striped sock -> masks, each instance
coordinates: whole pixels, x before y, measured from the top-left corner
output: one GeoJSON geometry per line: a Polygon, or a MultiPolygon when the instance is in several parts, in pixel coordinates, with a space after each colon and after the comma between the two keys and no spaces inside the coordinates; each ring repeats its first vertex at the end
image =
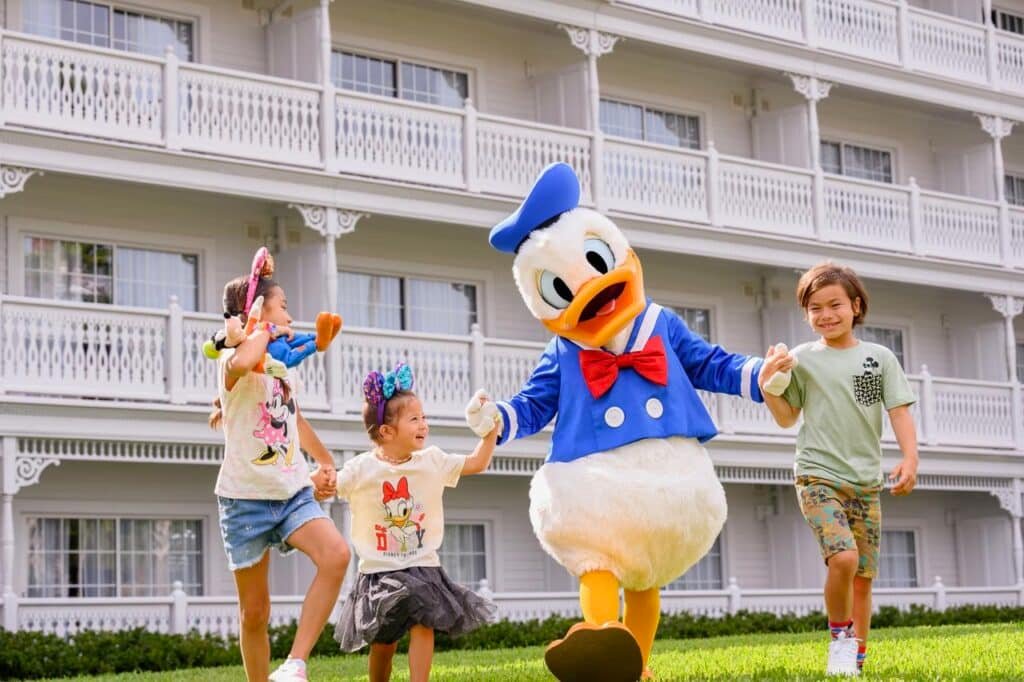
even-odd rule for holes
{"type": "Polygon", "coordinates": [[[829,626],[831,637],[832,639],[836,639],[841,633],[845,633],[848,638],[853,637],[853,621],[851,620],[844,622],[837,622],[829,621],[829,626]]]}
{"type": "Polygon", "coordinates": [[[866,656],[866,645],[862,644],[858,647],[857,662],[857,666],[858,670],[862,670],[865,662],[866,656]]]}

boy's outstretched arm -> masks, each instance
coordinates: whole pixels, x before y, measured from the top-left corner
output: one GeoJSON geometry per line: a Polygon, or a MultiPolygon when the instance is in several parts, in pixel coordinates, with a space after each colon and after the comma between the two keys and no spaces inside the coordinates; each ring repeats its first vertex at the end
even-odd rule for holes
{"type": "Polygon", "coordinates": [[[910,493],[916,485],[917,473],[919,460],[916,431],[909,405],[902,405],[888,410],[890,421],[903,457],[901,461],[891,472],[889,478],[895,482],[891,490],[892,495],[905,495],[910,493]]]}
{"type": "Polygon", "coordinates": [[[491,461],[496,446],[499,433],[499,429],[496,426],[488,435],[482,438],[472,454],[468,456],[463,466],[462,475],[471,475],[481,473],[487,469],[491,461]]]}

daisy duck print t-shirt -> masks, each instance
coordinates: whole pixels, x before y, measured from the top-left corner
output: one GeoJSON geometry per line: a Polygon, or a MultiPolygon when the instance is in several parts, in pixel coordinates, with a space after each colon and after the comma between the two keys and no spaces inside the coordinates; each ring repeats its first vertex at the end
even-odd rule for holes
{"type": "Polygon", "coordinates": [[[440,567],[438,552],[444,536],[444,519],[442,501],[444,487],[456,487],[467,457],[447,453],[436,447],[430,447],[412,454],[411,459],[398,465],[379,459],[373,451],[358,455],[344,465],[338,477],[338,497],[349,501],[352,519],[351,537],[359,558],[359,573],[371,573],[399,570],[412,567],[440,567]]]}
{"type": "Polygon", "coordinates": [[[238,379],[230,391],[225,387],[226,363],[233,351],[223,351],[218,363],[219,369],[218,387],[223,413],[223,427],[225,435],[225,451],[215,489],[217,496],[239,499],[287,500],[303,488],[310,485],[308,465],[300,449],[297,427],[297,410],[294,398],[287,390],[284,382],[261,373],[249,372],[238,379]]]}

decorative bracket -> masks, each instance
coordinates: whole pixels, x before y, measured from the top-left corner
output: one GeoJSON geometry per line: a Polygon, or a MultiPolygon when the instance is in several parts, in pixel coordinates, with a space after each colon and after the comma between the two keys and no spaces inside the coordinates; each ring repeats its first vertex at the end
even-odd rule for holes
{"type": "Polygon", "coordinates": [[[26,455],[19,455],[12,452],[5,452],[4,465],[3,494],[8,495],[15,495],[23,488],[37,484],[43,471],[51,465],[60,466],[60,457],[34,454],[26,455]]]}
{"type": "Polygon", "coordinates": [[[976,113],[975,115],[979,120],[984,131],[989,134],[992,138],[998,140],[1009,135],[1017,122],[997,116],[976,113]]]}
{"type": "Polygon", "coordinates": [[[995,489],[990,492],[999,501],[1000,507],[1006,511],[1015,519],[1021,519],[1024,514],[1024,502],[1022,502],[1022,493],[1021,486],[1018,479],[1012,488],[995,489]]]}
{"type": "Polygon", "coordinates": [[[365,213],[318,205],[292,203],[287,205],[299,211],[306,226],[318,232],[323,236],[335,238],[352,233],[361,218],[369,216],[365,213]]]}
{"type": "Polygon", "coordinates": [[[10,166],[4,165],[0,167],[0,199],[9,194],[20,192],[24,189],[24,186],[29,178],[34,175],[43,175],[44,171],[18,166],[10,166]]]}
{"type": "Polygon", "coordinates": [[[822,80],[814,76],[808,76],[787,72],[785,75],[789,77],[795,90],[809,100],[817,102],[827,97],[834,84],[833,82],[822,80]]]}
{"type": "Polygon", "coordinates": [[[1012,319],[1024,312],[1024,298],[1020,298],[1009,295],[993,294],[985,294],[992,304],[995,311],[999,313],[1005,318],[1012,319]]]}
{"type": "Polygon", "coordinates": [[[599,57],[612,52],[614,47],[620,36],[604,33],[597,30],[562,24],[558,26],[567,32],[574,47],[580,50],[588,57],[599,57]]]}

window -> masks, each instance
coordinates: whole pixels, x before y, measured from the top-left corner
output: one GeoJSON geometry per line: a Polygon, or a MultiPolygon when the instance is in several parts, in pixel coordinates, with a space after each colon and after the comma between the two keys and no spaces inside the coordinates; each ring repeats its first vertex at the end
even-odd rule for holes
{"type": "Polygon", "coordinates": [[[682,576],[668,585],[665,589],[672,590],[710,590],[723,588],[721,535],[719,535],[710,551],[703,557],[682,576]]]}
{"type": "Polygon", "coordinates": [[[918,587],[916,544],[916,537],[914,531],[902,530],[882,530],[880,562],[878,576],[875,581],[876,587],[893,587],[897,588],[918,587]]]}
{"type": "Polygon", "coordinates": [[[1006,201],[1012,205],[1024,206],[1024,176],[1005,174],[1004,181],[1006,201]]]}
{"type": "Polygon", "coordinates": [[[448,107],[461,108],[469,94],[467,73],[403,61],[362,55],[343,51],[333,51],[332,56],[332,80],[338,88],[448,107]]]}
{"type": "Polygon", "coordinates": [[[903,330],[895,328],[891,328],[874,326],[865,326],[861,328],[860,337],[866,341],[876,343],[885,347],[893,352],[902,367],[905,367],[905,356],[903,330]]]}
{"type": "Polygon", "coordinates": [[[1016,343],[1016,370],[1018,382],[1024,384],[1024,343],[1016,343]]]}
{"type": "Polygon", "coordinates": [[[163,56],[166,46],[171,45],[180,59],[191,62],[194,54],[194,22],[124,9],[104,3],[88,2],[84,0],[32,0],[25,5],[24,27],[27,32],[63,40],[157,56],[163,56]]]}
{"type": "Polygon", "coordinates": [[[820,148],[821,162],[822,169],[826,172],[835,174],[887,183],[893,183],[892,154],[888,151],[838,142],[822,140],[820,148]]]}
{"type": "Polygon", "coordinates": [[[684,320],[688,328],[709,343],[711,342],[711,310],[706,308],[683,307],[677,306],[667,306],[684,320]]]}
{"type": "Polygon", "coordinates": [[[483,524],[475,523],[445,524],[444,536],[439,555],[443,568],[452,580],[468,588],[475,589],[479,587],[480,581],[487,578],[486,557],[485,528],[483,524]]]}
{"type": "Polygon", "coordinates": [[[469,333],[472,325],[477,322],[476,286],[468,283],[341,271],[338,278],[339,293],[337,298],[346,314],[346,324],[397,330],[464,335],[469,333]]]}
{"type": "Polygon", "coordinates": [[[1024,34],[1024,16],[1008,12],[1004,10],[993,8],[991,15],[993,25],[1002,30],[1019,34],[1024,34]]]}
{"type": "Polygon", "coordinates": [[[600,102],[600,125],[603,132],[607,134],[672,146],[694,149],[700,149],[700,120],[698,116],[680,114],[661,111],[638,105],[602,98],[600,102]]]}
{"type": "Polygon", "coordinates": [[[28,519],[28,597],[83,597],[162,596],[169,594],[175,581],[181,581],[187,594],[201,595],[203,591],[202,564],[201,521],[195,520],[35,517],[28,519]]]}
{"type": "Polygon", "coordinates": [[[24,294],[31,297],[143,307],[165,308],[174,294],[184,310],[194,311],[198,307],[198,259],[197,255],[118,246],[114,244],[73,241],[26,236],[24,240],[24,294]]]}

